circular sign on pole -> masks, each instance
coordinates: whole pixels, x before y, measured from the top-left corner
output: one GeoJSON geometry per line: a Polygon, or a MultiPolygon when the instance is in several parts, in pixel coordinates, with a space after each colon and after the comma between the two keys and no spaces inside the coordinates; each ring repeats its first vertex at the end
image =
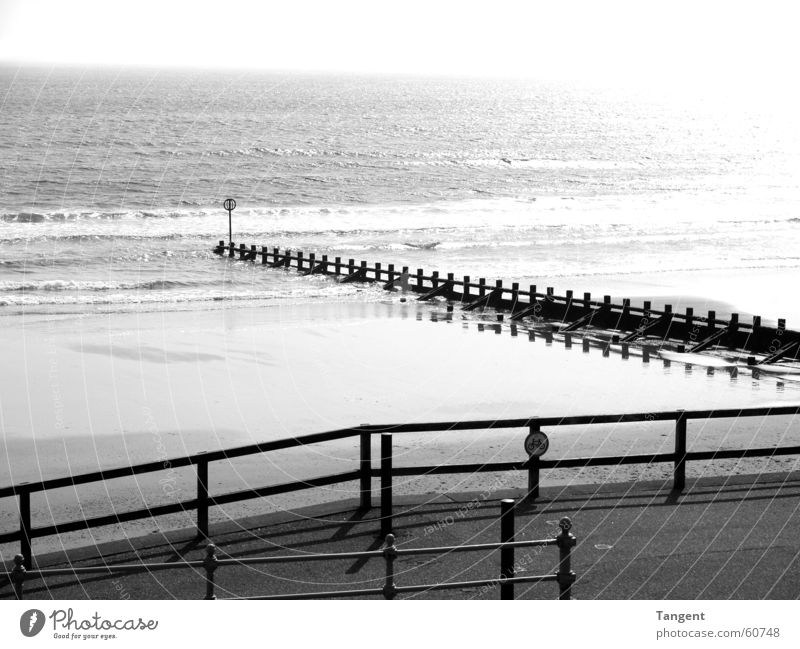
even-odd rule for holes
{"type": "Polygon", "coordinates": [[[233,198],[224,199],[223,206],[229,213],[229,241],[232,247],[232,212],[236,206],[236,202],[233,198]]]}
{"type": "Polygon", "coordinates": [[[539,430],[536,430],[529,433],[524,442],[524,447],[529,456],[534,457],[540,457],[548,450],[549,444],[549,440],[545,433],[544,433],[539,430]]]}

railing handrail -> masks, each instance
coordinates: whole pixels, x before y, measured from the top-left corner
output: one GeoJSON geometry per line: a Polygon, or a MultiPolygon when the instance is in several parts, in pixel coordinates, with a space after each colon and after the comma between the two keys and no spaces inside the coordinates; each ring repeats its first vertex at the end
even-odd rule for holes
{"type": "MultiPolygon", "coordinates": [[[[143,562],[135,564],[105,564],[97,566],[84,566],[67,568],[34,569],[25,571],[25,580],[57,576],[87,574],[125,574],[144,570],[149,571],[183,569],[198,569],[206,567],[203,560],[169,562],[143,562]]],[[[216,559],[216,566],[257,565],[276,563],[290,563],[300,561],[331,561],[335,560],[381,558],[385,555],[383,550],[327,553],[300,553],[288,555],[216,559]]],[[[540,547],[557,545],[557,538],[432,547],[428,548],[408,548],[396,547],[396,556],[410,556],[426,554],[440,554],[482,551],[493,551],[510,548],[540,547]]],[[[13,579],[14,571],[0,571],[0,578],[13,579]]]]}
{"type": "Polygon", "coordinates": [[[380,558],[385,561],[386,568],[384,588],[356,589],[315,593],[300,593],[238,598],[234,599],[297,599],[347,597],[363,595],[380,595],[391,600],[399,593],[476,587],[486,585],[500,586],[501,599],[514,599],[514,583],[558,581],[561,599],[570,599],[575,576],[571,566],[571,549],[578,543],[571,531],[573,522],[567,517],[562,517],[558,524],[560,532],[553,538],[515,541],[515,500],[503,499],[500,503],[500,542],[419,548],[397,548],[394,533],[387,534],[381,550],[329,553],[298,553],[289,555],[220,559],[217,555],[217,546],[210,542],[206,547],[204,560],[107,565],[27,570],[25,565],[26,557],[21,554],[14,556],[14,570],[0,572],[11,583],[16,599],[23,599],[25,582],[32,579],[45,579],[52,576],[77,576],[87,574],[127,574],[132,572],[171,569],[203,569],[206,574],[206,599],[215,599],[215,572],[222,567],[300,561],[330,561],[346,559],[380,558]],[[498,578],[469,581],[405,586],[397,586],[394,581],[394,562],[401,556],[487,550],[491,551],[500,550],[500,569],[498,578]],[[542,547],[556,545],[559,549],[558,572],[547,575],[515,577],[514,549],[525,547],[542,547]]]}
{"type": "Polygon", "coordinates": [[[370,424],[298,436],[208,452],[203,452],[161,460],[34,482],[26,482],[0,488],[0,498],[14,496],[22,492],[29,493],[164,470],[191,466],[203,461],[211,462],[317,443],[350,438],[361,434],[437,432],[515,428],[522,428],[534,426],[551,427],[588,424],[633,423],[641,421],[675,421],[681,411],[686,419],[707,419],[789,415],[800,414],[800,405],[786,405],[743,408],[653,411],[615,414],[558,416],[456,421],[374,425],[370,424]]]}

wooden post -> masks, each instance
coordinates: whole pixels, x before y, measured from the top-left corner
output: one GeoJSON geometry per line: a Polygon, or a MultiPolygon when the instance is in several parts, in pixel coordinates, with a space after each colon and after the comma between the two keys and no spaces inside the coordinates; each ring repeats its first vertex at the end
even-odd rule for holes
{"type": "Polygon", "coordinates": [[[439,272],[434,270],[431,274],[431,278],[432,286],[433,289],[438,288],[439,284],[439,272]]]}
{"type": "MultiPolygon", "coordinates": [[[[529,456],[527,463],[528,469],[528,484],[526,500],[532,501],[539,497],[540,473],[540,460],[539,456],[529,456]]],[[[533,424],[529,426],[529,433],[539,432],[540,428],[538,424],[533,424]]]]}
{"type": "Polygon", "coordinates": [[[479,278],[479,297],[485,297],[486,293],[486,279],[484,278],[479,278]]]}
{"type": "Polygon", "coordinates": [[[628,343],[622,343],[621,354],[622,352],[622,358],[624,359],[628,359],[629,357],[629,347],[628,343]]]}
{"type": "Polygon", "coordinates": [[[392,435],[389,433],[381,433],[381,464],[380,468],[381,478],[381,536],[384,537],[392,532],[392,435]]]}
{"type": "Polygon", "coordinates": [[[216,253],[222,255],[224,251],[225,244],[225,240],[220,240],[218,246],[215,250],[216,253]]]}
{"type": "Polygon", "coordinates": [[[19,498],[20,532],[20,553],[24,558],[24,565],[27,570],[31,570],[33,565],[32,548],[32,541],[31,532],[32,528],[31,519],[31,509],[30,498],[31,492],[24,486],[28,484],[27,482],[21,484],[22,489],[18,492],[19,498]]]}
{"type": "Polygon", "coordinates": [[[652,307],[651,301],[644,301],[643,304],[644,315],[648,317],[652,307]]]}
{"type": "Polygon", "coordinates": [[[254,262],[255,262],[257,254],[257,249],[256,245],[251,245],[249,256],[250,260],[254,262]]]}
{"type": "Polygon", "coordinates": [[[234,242],[230,242],[229,249],[229,257],[233,258],[234,256],[235,258],[235,250],[236,250],[234,242]]]}
{"type": "Polygon", "coordinates": [[[685,471],[687,442],[686,437],[687,430],[685,410],[677,410],[678,415],[676,420],[675,433],[674,479],[672,488],[676,491],[682,491],[685,487],[685,471]]]}
{"type": "Polygon", "coordinates": [[[644,345],[642,349],[642,357],[643,363],[649,363],[650,355],[650,349],[649,345],[644,345]]]}
{"type": "Polygon", "coordinates": [[[375,278],[378,282],[379,281],[381,280],[382,272],[381,267],[382,269],[382,265],[380,262],[376,262],[374,266],[375,268],[374,275],[375,273],[375,278]]]}
{"type": "Polygon", "coordinates": [[[585,308],[590,308],[591,306],[591,293],[589,292],[584,292],[584,296],[583,299],[585,308]]]}
{"type": "Polygon", "coordinates": [[[564,338],[565,348],[567,349],[571,349],[572,345],[572,334],[570,333],[566,333],[564,334],[564,338]]]}
{"type": "Polygon", "coordinates": [[[336,276],[341,275],[342,269],[341,271],[342,267],[341,257],[336,256],[335,259],[334,264],[335,272],[336,276]]]}
{"type": "Polygon", "coordinates": [[[348,262],[348,270],[347,275],[352,275],[355,271],[355,260],[353,259],[349,259],[348,262]]]}
{"type": "Polygon", "coordinates": [[[582,340],[582,351],[587,354],[590,350],[590,341],[585,336],[582,340]]]}
{"type": "Polygon", "coordinates": [[[292,259],[291,258],[291,251],[290,249],[286,249],[285,254],[284,265],[286,268],[290,268],[292,259]]]}
{"type": "Polygon", "coordinates": [[[321,262],[322,260],[323,267],[321,272],[324,274],[330,274],[329,268],[328,255],[323,253],[322,257],[321,262]]]}
{"type": "Polygon", "coordinates": [[[512,282],[511,292],[512,310],[516,310],[519,297],[519,282],[512,282]]]}
{"type": "Polygon", "coordinates": [[[297,268],[298,272],[303,270],[304,258],[304,254],[302,251],[298,251],[297,254],[297,268]]]}
{"type": "Polygon", "coordinates": [[[556,540],[559,551],[559,568],[557,574],[557,579],[559,586],[559,600],[571,600],[571,587],[575,580],[575,574],[571,568],[571,550],[576,544],[576,539],[570,532],[572,524],[568,517],[564,517],[559,521],[560,533],[556,540]]]}
{"type": "Polygon", "coordinates": [[[313,270],[316,264],[316,262],[315,253],[311,252],[313,253],[309,253],[309,270],[313,270]]]}
{"type": "Polygon", "coordinates": [[[604,305],[606,306],[610,306],[611,304],[611,296],[609,295],[604,295],[603,300],[604,305]]]}
{"type": "Polygon", "coordinates": [[[246,247],[244,243],[241,243],[239,247],[239,259],[241,260],[245,258],[246,251],[246,247]]]}
{"type": "Polygon", "coordinates": [[[371,441],[372,435],[368,432],[361,432],[360,437],[360,509],[367,510],[371,509],[372,500],[371,485],[372,472],[371,455],[371,441]]]}
{"type": "Polygon", "coordinates": [[[470,292],[470,286],[469,288],[470,280],[470,276],[466,275],[463,278],[463,282],[462,301],[465,302],[469,300],[470,292]]]}
{"type": "Polygon", "coordinates": [[[274,247],[272,255],[273,259],[272,258],[273,263],[277,263],[278,260],[280,256],[280,252],[278,247],[274,247]]]}
{"type": "Polygon", "coordinates": [[[268,250],[267,246],[262,246],[261,252],[262,260],[262,265],[264,265],[268,263],[268,250]]]}
{"type": "Polygon", "coordinates": [[[554,287],[547,287],[546,292],[547,297],[551,297],[554,296],[554,287]]]}
{"type": "Polygon", "coordinates": [[[709,310],[707,317],[708,322],[707,324],[709,329],[712,334],[714,330],[716,322],[716,312],[713,310],[709,310]]]}
{"type": "Polygon", "coordinates": [[[424,272],[422,268],[418,268],[416,272],[416,284],[418,288],[422,289],[423,287],[423,276],[424,272]]]}
{"type": "Polygon", "coordinates": [[[215,600],[216,598],[215,594],[214,573],[218,566],[218,560],[216,556],[216,546],[210,542],[206,547],[206,556],[203,561],[203,565],[206,572],[206,591],[205,600],[215,600]]]}
{"type": "Polygon", "coordinates": [[[395,269],[394,264],[390,264],[388,265],[387,274],[387,281],[392,281],[395,277],[395,269]]]}
{"type": "Polygon", "coordinates": [[[208,538],[209,532],[208,489],[208,473],[209,463],[207,459],[200,459],[197,464],[197,538],[208,538]]]}
{"type": "MultiPolygon", "coordinates": [[[[500,549],[500,600],[514,600],[514,584],[507,581],[509,579],[514,577],[514,546],[507,547],[505,546],[500,549]]],[[[515,501],[512,499],[503,499],[500,504],[501,508],[500,515],[500,543],[509,543],[514,542],[515,531],[514,510],[515,501]]]]}

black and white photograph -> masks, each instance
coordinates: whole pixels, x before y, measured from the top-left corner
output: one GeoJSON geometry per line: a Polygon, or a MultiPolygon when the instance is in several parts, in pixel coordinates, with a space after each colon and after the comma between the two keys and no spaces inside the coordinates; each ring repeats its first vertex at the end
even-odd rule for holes
{"type": "Polygon", "coordinates": [[[249,643],[269,628],[272,645],[340,641],[350,647],[413,643],[434,632],[464,648],[514,642],[596,642],[639,647],[669,642],[796,646],[800,571],[800,97],[797,83],[800,13],[790,3],[365,1],[0,0],[0,640],[10,648],[36,642],[249,643]]]}

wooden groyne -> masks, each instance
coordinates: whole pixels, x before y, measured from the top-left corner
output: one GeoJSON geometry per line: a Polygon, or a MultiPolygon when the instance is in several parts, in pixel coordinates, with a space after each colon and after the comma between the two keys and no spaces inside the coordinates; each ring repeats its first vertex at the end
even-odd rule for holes
{"type": "Polygon", "coordinates": [[[409,267],[359,261],[296,251],[231,243],[220,242],[214,249],[214,253],[275,268],[293,269],[306,275],[319,274],[333,276],[341,283],[361,282],[378,283],[387,291],[405,290],[419,295],[418,299],[423,301],[438,297],[461,304],[465,311],[487,308],[510,312],[510,319],[517,321],[530,319],[536,322],[558,321],[558,332],[573,332],[589,328],[613,331],[612,342],[628,344],[646,338],[677,342],[679,351],[696,353],[717,347],[752,355],[747,361],[751,364],[771,364],[782,360],[797,359],[800,352],[800,331],[786,329],[786,319],[777,319],[777,326],[766,326],[758,315],[752,317],[752,322],[740,321],[739,314],[733,313],[728,320],[719,318],[713,309],[704,316],[696,315],[692,306],[679,313],[668,303],[660,310],[653,308],[652,301],[644,301],[641,306],[632,305],[630,299],[623,299],[621,303],[612,303],[609,294],[596,301],[588,291],[578,298],[572,289],[558,296],[551,286],[541,293],[535,284],[523,289],[515,282],[506,287],[502,279],[489,284],[484,277],[474,281],[469,275],[457,279],[452,272],[442,276],[437,270],[427,274],[420,268],[411,271],[409,267]]]}

